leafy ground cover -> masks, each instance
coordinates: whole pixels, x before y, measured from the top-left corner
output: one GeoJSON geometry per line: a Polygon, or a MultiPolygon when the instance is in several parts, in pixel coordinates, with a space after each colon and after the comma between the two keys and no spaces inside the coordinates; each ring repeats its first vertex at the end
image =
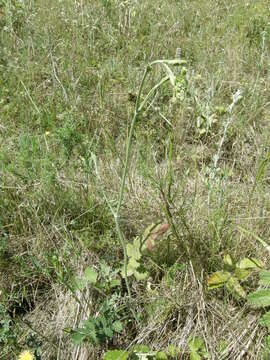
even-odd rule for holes
{"type": "Polygon", "coordinates": [[[265,0],[246,2],[235,0],[224,1],[172,0],[168,1],[60,0],[0,0],[0,355],[0,359],[173,359],[268,359],[270,351],[269,229],[270,209],[269,185],[270,133],[269,48],[270,40],[269,3],[265,0]],[[149,73],[142,85],[145,70],[149,73]],[[152,62],[173,59],[157,64],[152,62]]]}

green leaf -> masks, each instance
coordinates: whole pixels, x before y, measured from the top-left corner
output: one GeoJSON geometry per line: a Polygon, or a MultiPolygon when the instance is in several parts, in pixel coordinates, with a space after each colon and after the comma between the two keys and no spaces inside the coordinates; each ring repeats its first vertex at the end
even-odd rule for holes
{"type": "Polygon", "coordinates": [[[176,358],[180,351],[180,349],[176,346],[172,344],[170,346],[169,344],[167,351],[170,357],[176,358]]]}
{"type": "Polygon", "coordinates": [[[107,326],[108,327],[103,327],[103,331],[106,337],[109,337],[107,338],[112,339],[114,334],[113,330],[112,328],[107,326]]]}
{"type": "Polygon", "coordinates": [[[117,287],[121,285],[121,281],[118,279],[112,279],[109,284],[109,287],[112,288],[117,287]]]}
{"type": "MultiPolygon", "coordinates": [[[[138,267],[140,267],[140,263],[137,262],[134,258],[130,258],[127,265],[127,276],[132,276],[138,267]]],[[[121,276],[124,278],[125,277],[124,266],[123,266],[121,270],[121,276]]]]}
{"type": "Polygon", "coordinates": [[[103,359],[106,360],[127,360],[129,355],[129,353],[125,351],[119,350],[110,350],[106,352],[103,359]]]}
{"type": "Polygon", "coordinates": [[[135,239],[133,243],[134,244],[127,244],[127,256],[136,260],[139,260],[141,257],[140,247],[140,243],[135,239]]]}
{"type": "Polygon", "coordinates": [[[226,284],[226,288],[233,294],[235,294],[240,297],[242,298],[246,298],[246,294],[244,290],[240,284],[237,278],[233,276],[231,276],[227,282],[226,284]]]}
{"type": "Polygon", "coordinates": [[[269,351],[270,349],[270,335],[269,335],[265,337],[265,345],[269,351]]]}
{"type": "Polygon", "coordinates": [[[117,320],[117,321],[114,322],[112,326],[112,328],[115,332],[120,333],[123,329],[122,323],[121,322],[117,320]]]}
{"type": "Polygon", "coordinates": [[[218,271],[210,275],[210,276],[207,281],[208,287],[210,289],[212,289],[224,286],[231,276],[231,274],[230,272],[218,271]]]}
{"type": "Polygon", "coordinates": [[[252,269],[244,269],[236,268],[234,272],[234,274],[237,278],[239,280],[244,280],[248,278],[252,272],[252,269]]]}
{"type": "Polygon", "coordinates": [[[107,264],[103,262],[103,263],[100,264],[100,272],[104,277],[108,277],[110,273],[111,269],[110,268],[107,264]]]}
{"type": "Polygon", "coordinates": [[[198,337],[190,337],[188,343],[188,344],[190,351],[192,351],[196,352],[201,349],[204,348],[204,342],[202,338],[198,337]]]}
{"type": "Polygon", "coordinates": [[[263,290],[259,290],[248,295],[248,300],[253,304],[257,306],[263,307],[270,306],[270,290],[265,289],[263,290]]]}
{"type": "Polygon", "coordinates": [[[262,270],[259,275],[260,277],[260,284],[268,286],[270,286],[270,271],[268,270],[262,270]]]}
{"type": "Polygon", "coordinates": [[[233,261],[230,255],[228,254],[226,254],[223,259],[224,264],[228,266],[229,268],[233,268],[234,266],[233,261]]]}
{"type": "Polygon", "coordinates": [[[260,325],[265,326],[268,328],[268,332],[270,332],[270,311],[269,311],[266,313],[260,318],[259,323],[260,325]]]}
{"type": "Polygon", "coordinates": [[[190,356],[190,360],[201,360],[201,357],[197,352],[191,351],[190,356]]]}
{"type": "Polygon", "coordinates": [[[140,267],[140,263],[138,261],[137,262],[135,258],[131,258],[128,263],[127,268],[127,270],[132,272],[133,274],[134,270],[135,270],[140,267]]]}
{"type": "Polygon", "coordinates": [[[142,281],[146,279],[149,275],[147,272],[140,272],[136,270],[134,270],[134,275],[137,281],[142,281]]]}
{"type": "Polygon", "coordinates": [[[248,259],[250,258],[243,258],[243,259],[239,261],[236,265],[239,269],[250,269],[263,268],[263,263],[261,261],[254,258],[248,259]]]}
{"type": "Polygon", "coordinates": [[[75,330],[72,334],[72,342],[75,344],[79,344],[83,343],[83,342],[87,335],[85,334],[80,333],[76,331],[75,330]]]}
{"type": "Polygon", "coordinates": [[[160,351],[156,353],[156,360],[168,360],[168,358],[165,352],[161,351],[160,351]]]}
{"type": "Polygon", "coordinates": [[[86,287],[87,283],[87,280],[83,278],[76,277],[74,280],[74,286],[76,290],[82,290],[86,287]]]}
{"type": "Polygon", "coordinates": [[[146,345],[135,345],[133,348],[133,352],[142,353],[146,353],[150,352],[150,348],[146,345]]]}
{"type": "Polygon", "coordinates": [[[97,272],[92,269],[93,268],[87,267],[85,270],[84,275],[83,277],[89,282],[93,284],[96,284],[97,279],[98,275],[97,272]]]}

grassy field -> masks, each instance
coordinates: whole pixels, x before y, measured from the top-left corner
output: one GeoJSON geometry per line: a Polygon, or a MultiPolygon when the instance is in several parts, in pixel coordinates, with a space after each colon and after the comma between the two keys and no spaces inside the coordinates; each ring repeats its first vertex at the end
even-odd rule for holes
{"type": "Polygon", "coordinates": [[[179,359],[270,359],[270,314],[266,311],[270,303],[269,241],[270,233],[270,168],[270,80],[269,76],[270,14],[269,1],[211,0],[127,1],[105,0],[0,0],[0,336],[0,359],[43,360],[132,359],[144,360],[179,359]],[[147,66],[154,61],[178,58],[176,64],[165,62],[147,66]],[[145,70],[150,73],[140,88],[145,70]],[[163,78],[164,83],[146,96],[163,78]],[[259,302],[255,292],[263,297],[259,302]]]}

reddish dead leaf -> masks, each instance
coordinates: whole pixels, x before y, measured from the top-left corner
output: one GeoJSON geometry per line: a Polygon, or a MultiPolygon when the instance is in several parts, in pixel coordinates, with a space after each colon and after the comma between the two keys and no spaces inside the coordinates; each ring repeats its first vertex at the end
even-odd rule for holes
{"type": "Polygon", "coordinates": [[[155,245],[155,240],[157,239],[168,231],[169,226],[168,222],[166,222],[164,223],[159,225],[156,230],[153,231],[146,242],[147,249],[150,251],[152,251],[155,245]]]}

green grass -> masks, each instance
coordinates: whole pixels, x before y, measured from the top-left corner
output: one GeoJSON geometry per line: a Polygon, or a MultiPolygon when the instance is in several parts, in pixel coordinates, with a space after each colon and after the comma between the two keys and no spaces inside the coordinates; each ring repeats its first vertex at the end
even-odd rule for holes
{"type": "MultiPolygon", "coordinates": [[[[236,299],[226,288],[209,292],[206,282],[208,275],[223,268],[223,256],[228,253],[237,261],[245,257],[258,258],[268,269],[269,257],[252,233],[267,241],[270,237],[269,162],[269,59],[270,31],[268,2],[263,0],[246,3],[238,0],[222,1],[97,1],[60,1],[0,0],[0,297],[0,359],[16,359],[22,350],[31,349],[41,359],[102,359],[107,349],[129,350],[136,344],[146,344],[151,350],[166,351],[171,344],[178,348],[176,358],[189,359],[189,338],[203,337],[208,353],[215,359],[221,358],[220,347],[228,350],[227,358],[243,357],[246,350],[249,359],[262,358],[266,328],[257,326],[261,311],[249,308],[244,299],[236,299]],[[157,59],[174,59],[177,47],[181,49],[181,57],[187,61],[185,99],[173,99],[172,87],[167,83],[156,92],[154,99],[137,118],[132,139],[131,158],[119,220],[126,242],[131,243],[153,223],[169,221],[169,229],[152,253],[143,253],[140,259],[141,270],[148,272],[149,277],[143,282],[129,276],[131,299],[120,273],[123,263],[123,253],[112,214],[104,197],[105,192],[111,206],[116,207],[124,165],[127,141],[140,83],[146,66],[157,59]],[[71,333],[90,317],[97,318],[102,315],[104,292],[123,328],[121,333],[101,344],[73,344],[71,333]],[[86,267],[94,268],[103,277],[100,267],[101,262],[107,263],[122,282],[114,289],[88,286],[82,290],[74,288],[74,278],[81,277],[86,267]],[[239,89],[243,98],[228,112],[233,96],[239,89]],[[99,178],[96,173],[93,161],[93,153],[97,158],[99,178]]],[[[166,74],[156,66],[145,84],[143,96],[166,74]]],[[[259,277],[255,274],[242,284],[248,294],[257,288],[259,277]]]]}

